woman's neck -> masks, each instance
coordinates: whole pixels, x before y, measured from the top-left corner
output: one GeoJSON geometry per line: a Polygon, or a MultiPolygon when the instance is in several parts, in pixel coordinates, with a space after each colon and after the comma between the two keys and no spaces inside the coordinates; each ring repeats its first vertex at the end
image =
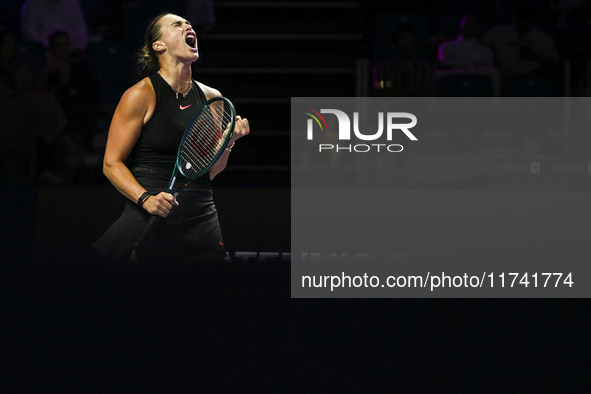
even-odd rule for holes
{"type": "Polygon", "coordinates": [[[160,75],[177,91],[185,91],[189,85],[191,85],[192,78],[191,73],[191,68],[189,67],[178,68],[168,67],[161,67],[159,71],[160,75]]]}
{"type": "Polygon", "coordinates": [[[176,80],[187,82],[191,80],[192,71],[190,64],[181,63],[175,64],[169,64],[165,63],[161,65],[160,72],[163,73],[176,80]]]}

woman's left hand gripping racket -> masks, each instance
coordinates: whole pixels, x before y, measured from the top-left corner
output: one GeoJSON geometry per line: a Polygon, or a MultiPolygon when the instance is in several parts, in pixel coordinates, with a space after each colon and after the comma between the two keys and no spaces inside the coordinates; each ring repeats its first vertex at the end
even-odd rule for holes
{"type": "MultiPolygon", "coordinates": [[[[190,182],[206,174],[223,153],[233,133],[236,121],[236,116],[233,104],[227,99],[223,97],[215,97],[206,102],[195,115],[187,127],[181,140],[175,164],[168,188],[167,193],[173,193],[175,198],[190,182]],[[179,175],[184,176],[188,180],[173,192],[173,189],[179,175]]],[[[152,216],[135,245],[135,249],[139,246],[144,238],[159,216],[152,216]]]]}

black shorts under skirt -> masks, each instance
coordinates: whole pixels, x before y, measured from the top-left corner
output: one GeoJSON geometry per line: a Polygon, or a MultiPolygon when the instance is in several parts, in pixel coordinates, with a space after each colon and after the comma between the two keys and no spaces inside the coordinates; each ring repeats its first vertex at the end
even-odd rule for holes
{"type": "MultiPolygon", "coordinates": [[[[93,246],[94,250],[116,261],[128,261],[134,248],[138,261],[154,261],[158,262],[179,261],[198,261],[200,256],[215,254],[224,255],[225,249],[211,189],[195,189],[184,191],[177,196],[178,206],[174,206],[166,218],[158,217],[156,222],[146,234],[138,247],[135,245],[152,216],[145,210],[127,199],[122,215],[93,246]]],[[[166,181],[163,188],[162,181],[138,179],[150,194],[156,194],[166,189],[166,181]]]]}

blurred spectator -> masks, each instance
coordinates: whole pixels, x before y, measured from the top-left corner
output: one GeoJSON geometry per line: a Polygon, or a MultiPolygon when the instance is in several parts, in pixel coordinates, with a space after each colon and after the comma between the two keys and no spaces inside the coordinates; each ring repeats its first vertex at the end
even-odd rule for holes
{"type": "Polygon", "coordinates": [[[513,25],[494,27],[484,34],[483,40],[485,44],[491,46],[495,53],[497,66],[504,76],[521,76],[536,72],[554,73],[560,68],[559,57],[554,39],[548,34],[533,27],[533,23],[536,13],[536,5],[528,0],[517,4],[515,12],[515,21],[513,25]]]}
{"type": "Polygon", "coordinates": [[[35,179],[39,171],[38,154],[41,146],[49,146],[55,143],[67,122],[64,112],[54,96],[48,92],[34,92],[33,80],[29,67],[18,60],[18,37],[16,31],[0,28],[0,140],[3,181],[8,182],[29,182],[35,179]]]}
{"type": "Polygon", "coordinates": [[[71,55],[69,35],[65,30],[58,30],[49,35],[48,43],[49,63],[39,76],[39,85],[41,89],[52,92],[63,107],[69,120],[69,131],[84,145],[89,146],[91,128],[87,125],[92,124],[93,114],[92,105],[97,103],[97,88],[85,61],[72,59],[71,55]]]}
{"type": "Polygon", "coordinates": [[[33,87],[33,79],[31,71],[27,65],[20,62],[18,58],[18,40],[17,33],[13,30],[6,28],[1,28],[0,33],[0,101],[4,102],[19,96],[22,92],[27,92],[33,87]]]}
{"type": "Polygon", "coordinates": [[[48,64],[41,74],[39,80],[39,87],[43,90],[51,92],[59,101],[67,116],[68,124],[63,133],[57,148],[61,155],[46,158],[52,164],[51,169],[58,174],[63,182],[77,181],[82,177],[87,178],[86,174],[91,173],[90,169],[99,167],[102,162],[102,156],[89,153],[93,148],[93,140],[96,130],[97,118],[94,104],[98,103],[98,89],[85,61],[72,57],[69,44],[69,37],[66,31],[58,30],[51,34],[48,40],[48,64]]]}
{"type": "Polygon", "coordinates": [[[392,43],[398,53],[397,57],[389,61],[376,65],[373,71],[372,86],[374,94],[378,96],[397,96],[401,97],[420,96],[429,96],[433,94],[434,90],[434,69],[425,60],[421,59],[416,56],[416,47],[414,29],[411,25],[402,25],[395,30],[392,36],[392,43]]]}
{"type": "Polygon", "coordinates": [[[80,53],[86,47],[89,37],[86,21],[82,8],[78,0],[26,0],[21,11],[21,27],[24,39],[42,43],[45,47],[49,47],[48,38],[52,32],[59,29],[67,32],[71,40],[70,44],[73,51],[80,53]]]}
{"type": "Polygon", "coordinates": [[[454,68],[488,67],[493,66],[494,60],[493,53],[491,49],[482,43],[480,27],[477,18],[467,15],[461,20],[459,31],[459,35],[455,41],[447,42],[442,43],[439,47],[439,60],[443,67],[454,68]]]}
{"type": "MultiPolygon", "coordinates": [[[[397,55],[394,59],[379,64],[374,67],[372,81],[373,93],[377,96],[402,97],[424,97],[433,96],[435,91],[435,70],[429,63],[416,55],[416,48],[415,29],[410,25],[404,24],[395,29],[391,39],[397,55]]],[[[393,172],[385,178],[391,177],[394,186],[402,186],[407,178],[405,169],[408,153],[406,149],[393,155],[389,155],[376,161],[372,164],[380,169],[380,173],[393,172]]],[[[398,143],[406,140],[397,141],[398,136],[391,142],[398,143]]]]}

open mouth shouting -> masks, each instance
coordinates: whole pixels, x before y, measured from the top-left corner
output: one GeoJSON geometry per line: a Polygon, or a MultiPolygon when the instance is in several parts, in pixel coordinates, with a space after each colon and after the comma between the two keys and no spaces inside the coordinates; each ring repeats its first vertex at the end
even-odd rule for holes
{"type": "Polygon", "coordinates": [[[185,41],[187,45],[192,51],[196,52],[197,50],[197,38],[195,33],[191,31],[187,33],[185,37],[185,41]]]}

